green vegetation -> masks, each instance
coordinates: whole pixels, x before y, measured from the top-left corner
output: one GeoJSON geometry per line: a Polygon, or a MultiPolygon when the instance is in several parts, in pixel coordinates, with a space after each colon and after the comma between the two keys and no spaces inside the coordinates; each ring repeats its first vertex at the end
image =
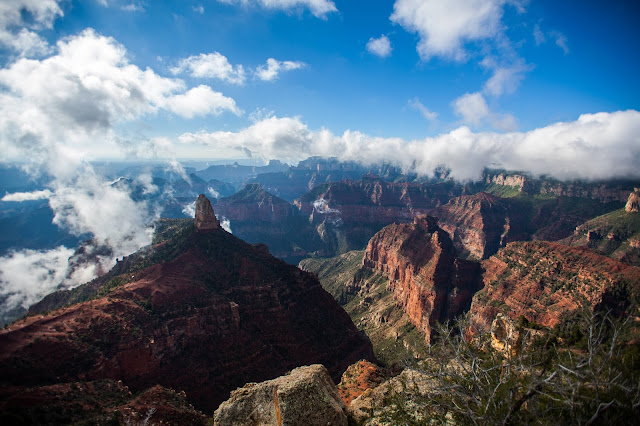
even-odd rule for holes
{"type": "Polygon", "coordinates": [[[491,425],[502,424],[635,424],[640,409],[640,342],[628,338],[638,328],[629,322],[615,320],[607,315],[580,315],[571,319],[583,332],[578,345],[564,337],[560,340],[557,330],[541,334],[516,353],[503,352],[490,345],[491,335],[473,327],[468,319],[463,319],[453,327],[445,325],[440,328],[437,340],[430,350],[430,355],[416,368],[421,375],[429,380],[429,385],[420,389],[414,384],[403,384],[402,389],[393,389],[386,394],[384,405],[371,411],[372,418],[382,421],[390,421],[394,424],[423,424],[426,419],[433,424],[491,425]],[[461,336],[455,329],[474,331],[472,340],[461,336]]]}

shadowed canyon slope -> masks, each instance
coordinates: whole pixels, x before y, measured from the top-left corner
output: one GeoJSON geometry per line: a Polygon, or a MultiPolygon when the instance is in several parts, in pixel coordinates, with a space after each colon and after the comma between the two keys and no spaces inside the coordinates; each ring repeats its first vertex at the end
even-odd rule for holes
{"type": "Polygon", "coordinates": [[[262,247],[251,246],[218,227],[206,198],[201,197],[195,211],[204,213],[194,226],[192,220],[173,221],[173,226],[166,231],[168,238],[119,262],[111,272],[84,287],[48,299],[49,307],[62,306],[71,301],[80,302],[49,313],[29,317],[0,332],[0,383],[6,388],[103,379],[118,379],[135,391],[146,389],[157,384],[186,392],[187,399],[198,408],[211,412],[228,396],[230,391],[249,382],[274,378],[297,366],[318,363],[325,365],[336,381],[347,366],[362,358],[373,359],[371,344],[356,328],[345,313],[312,275],[273,257],[262,247]]]}

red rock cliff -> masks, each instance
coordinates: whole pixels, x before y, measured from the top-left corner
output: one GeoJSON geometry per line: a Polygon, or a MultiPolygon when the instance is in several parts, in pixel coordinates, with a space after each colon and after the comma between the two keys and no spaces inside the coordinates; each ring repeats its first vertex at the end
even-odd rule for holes
{"type": "Polygon", "coordinates": [[[391,289],[398,304],[408,315],[415,326],[430,340],[432,324],[454,318],[469,308],[473,294],[478,290],[479,264],[456,258],[453,244],[447,233],[437,226],[437,219],[427,216],[415,218],[414,223],[389,225],[376,234],[368,244],[363,262],[365,266],[382,272],[389,277],[391,289]]]}

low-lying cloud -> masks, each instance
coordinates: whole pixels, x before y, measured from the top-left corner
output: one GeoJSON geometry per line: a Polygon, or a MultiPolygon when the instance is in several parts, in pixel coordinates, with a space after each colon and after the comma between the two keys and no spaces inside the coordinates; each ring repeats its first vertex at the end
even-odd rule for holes
{"type": "Polygon", "coordinates": [[[609,113],[584,114],[574,121],[557,123],[526,132],[495,133],[491,132],[474,132],[465,125],[440,136],[412,140],[376,137],[349,130],[338,136],[325,129],[313,131],[298,118],[269,117],[237,132],[185,133],[178,138],[182,143],[195,144],[235,149],[239,152],[247,151],[265,158],[276,158],[289,162],[296,162],[313,155],[328,157],[332,156],[344,161],[355,161],[365,165],[389,163],[407,170],[430,176],[437,167],[444,165],[451,169],[451,177],[461,180],[479,179],[485,167],[497,167],[528,172],[535,175],[550,175],[560,179],[585,179],[640,178],[640,111],[630,110],[609,113]]]}

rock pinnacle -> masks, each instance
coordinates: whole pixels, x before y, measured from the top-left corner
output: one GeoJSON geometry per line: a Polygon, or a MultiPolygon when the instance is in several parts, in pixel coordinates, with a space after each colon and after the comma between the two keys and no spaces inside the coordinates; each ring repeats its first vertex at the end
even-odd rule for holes
{"type": "Polygon", "coordinates": [[[196,202],[195,211],[195,226],[199,231],[217,229],[220,227],[220,224],[214,213],[213,209],[210,202],[204,194],[200,194],[196,202]]]}

